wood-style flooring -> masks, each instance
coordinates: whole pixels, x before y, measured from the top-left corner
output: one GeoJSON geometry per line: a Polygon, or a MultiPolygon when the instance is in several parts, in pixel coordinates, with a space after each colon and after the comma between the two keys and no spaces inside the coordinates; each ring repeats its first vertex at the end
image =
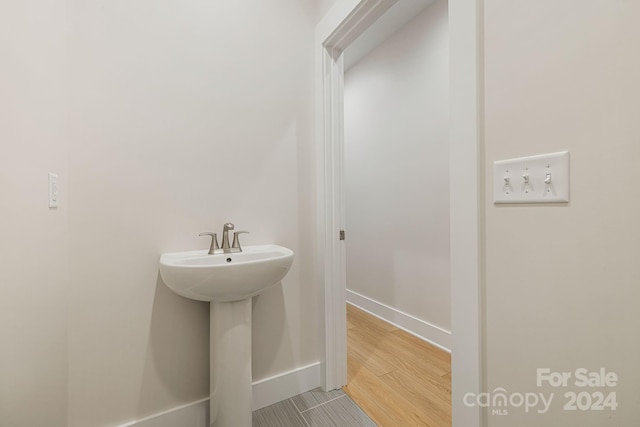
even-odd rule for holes
{"type": "Polygon", "coordinates": [[[348,303],[347,314],[348,340],[348,384],[343,389],[364,412],[380,427],[405,427],[410,426],[451,427],[451,367],[450,354],[353,306],[348,303]]]}

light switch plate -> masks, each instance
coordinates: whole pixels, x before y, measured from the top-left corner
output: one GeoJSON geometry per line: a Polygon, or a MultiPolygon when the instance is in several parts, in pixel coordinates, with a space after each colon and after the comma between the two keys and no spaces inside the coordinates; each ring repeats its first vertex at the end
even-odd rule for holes
{"type": "Polygon", "coordinates": [[[558,203],[569,202],[569,151],[560,152],[540,155],[496,161],[494,163],[493,179],[494,203],[499,204],[522,203],[558,203]]]}
{"type": "Polygon", "coordinates": [[[58,200],[58,175],[54,173],[49,173],[48,177],[49,199],[49,208],[57,208],[59,203],[58,200]]]}

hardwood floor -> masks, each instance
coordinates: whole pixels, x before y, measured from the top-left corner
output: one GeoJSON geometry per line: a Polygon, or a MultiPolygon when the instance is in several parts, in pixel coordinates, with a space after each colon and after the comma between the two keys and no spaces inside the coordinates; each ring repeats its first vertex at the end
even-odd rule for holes
{"type": "Polygon", "coordinates": [[[405,427],[410,426],[451,427],[451,367],[450,354],[349,304],[347,310],[348,344],[348,384],[343,389],[370,418],[380,427],[405,427]]]}

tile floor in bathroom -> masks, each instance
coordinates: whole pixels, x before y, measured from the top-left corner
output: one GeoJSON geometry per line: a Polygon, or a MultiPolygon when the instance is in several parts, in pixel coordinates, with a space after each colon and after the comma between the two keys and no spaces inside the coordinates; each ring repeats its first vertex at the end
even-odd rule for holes
{"type": "Polygon", "coordinates": [[[253,427],[376,427],[375,423],[341,390],[336,390],[329,392],[325,392],[320,389],[316,389],[253,412],[253,427]]]}

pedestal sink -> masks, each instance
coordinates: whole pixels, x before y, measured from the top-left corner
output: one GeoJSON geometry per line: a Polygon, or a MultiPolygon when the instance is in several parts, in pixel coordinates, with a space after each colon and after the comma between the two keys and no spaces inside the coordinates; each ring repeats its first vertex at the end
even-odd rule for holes
{"type": "Polygon", "coordinates": [[[210,327],[210,425],[214,427],[252,427],[251,328],[251,298],[280,282],[288,272],[294,257],[293,250],[275,245],[244,246],[243,252],[208,254],[206,250],[170,253],[163,254],[160,259],[160,274],[166,285],[179,295],[191,299],[211,302],[210,327]]]}

